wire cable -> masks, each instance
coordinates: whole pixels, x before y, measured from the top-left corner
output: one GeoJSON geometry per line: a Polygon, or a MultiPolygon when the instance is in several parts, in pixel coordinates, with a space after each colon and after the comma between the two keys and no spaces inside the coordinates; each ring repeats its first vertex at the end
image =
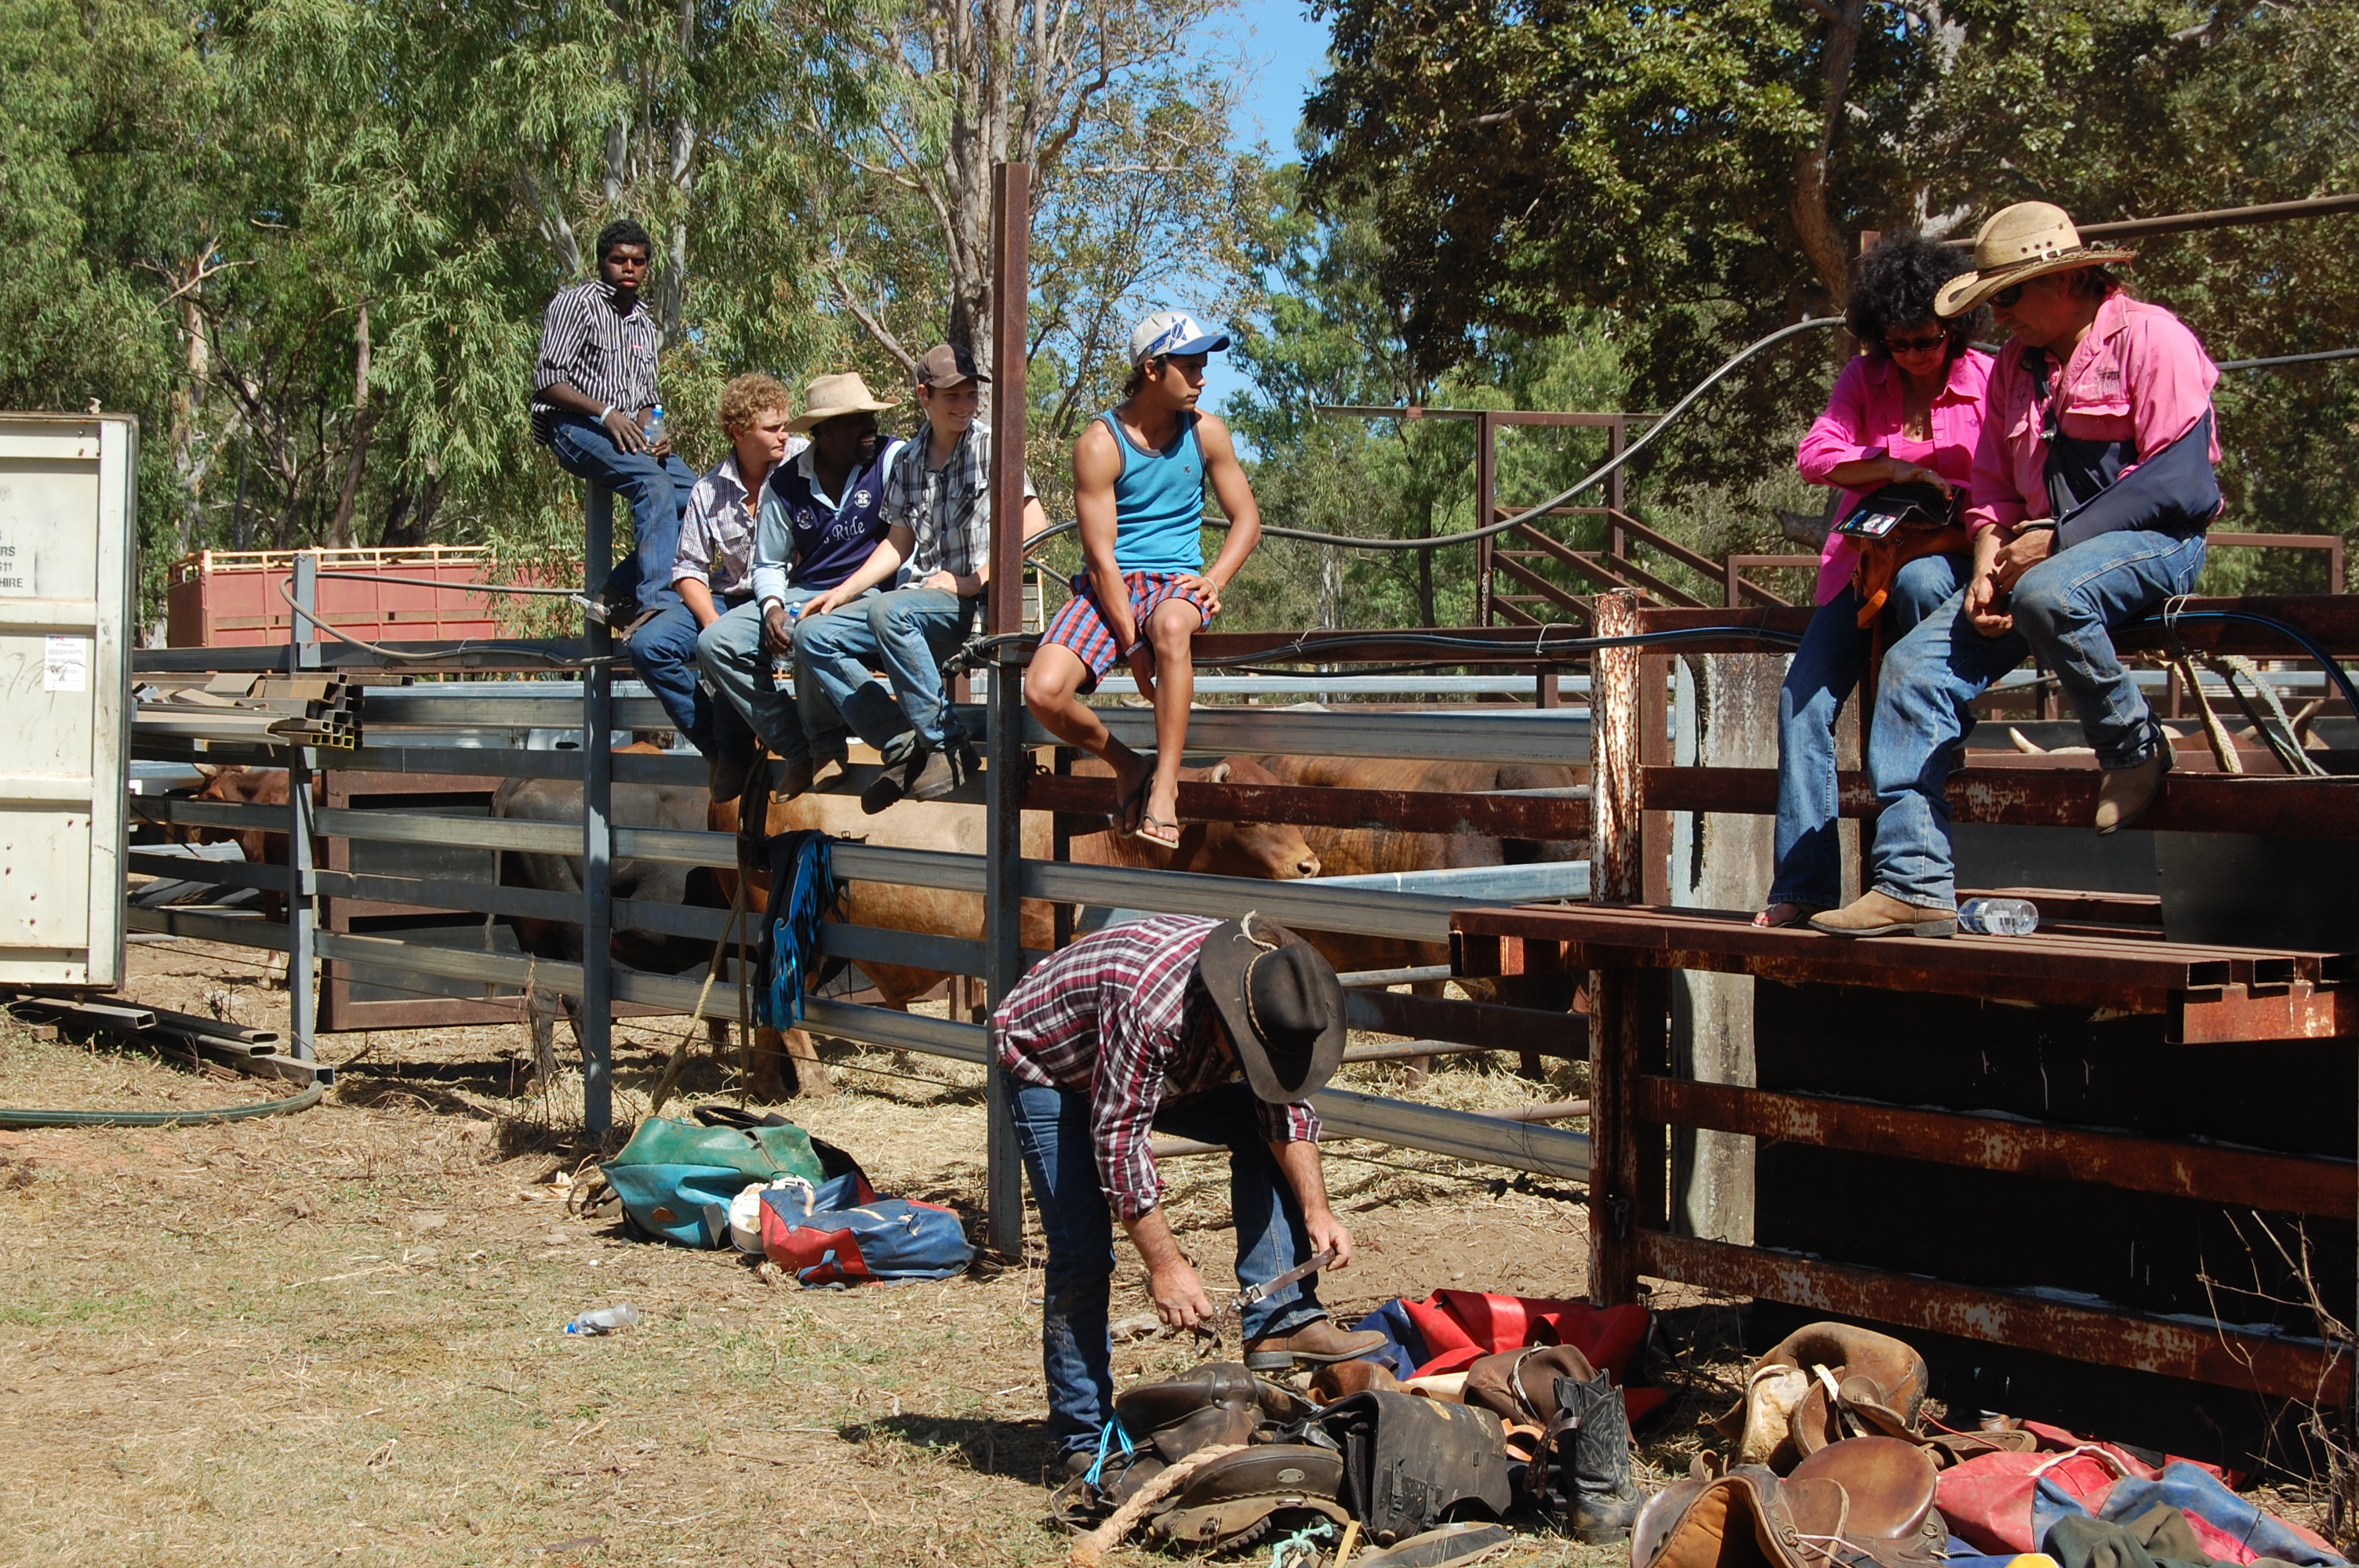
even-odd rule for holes
{"type": "MultiPolygon", "coordinates": [[[[337,629],[295,600],[289,579],[280,579],[276,586],[279,595],[296,615],[335,641],[356,647],[391,662],[402,664],[440,663],[474,654],[499,654],[537,658],[554,667],[587,667],[618,663],[614,656],[569,656],[525,643],[467,640],[447,648],[406,651],[355,637],[337,629]]],[[[570,597],[581,597],[566,590],[570,597]]]]}
{"type": "Polygon", "coordinates": [[[55,1110],[0,1108],[0,1127],[21,1128],[68,1127],[118,1127],[158,1128],[236,1121],[299,1111],[320,1103],[324,1088],[316,1082],[296,1095],[280,1099],[209,1110],[147,1112],[122,1110],[55,1110]]]}
{"type": "MultiPolygon", "coordinates": [[[[1768,334],[1742,349],[1700,382],[1617,455],[1566,490],[1518,514],[1492,524],[1448,535],[1415,539],[1373,538],[1264,524],[1264,536],[1332,545],[1341,547],[1375,550],[1423,550],[1477,541],[1503,534],[1551,512],[1608,479],[1644,450],[1665,429],[1740,365],[1773,346],[1806,332],[1842,326],[1843,317],[1810,318],[1768,334]]],[[[1031,539],[1035,544],[1076,529],[1077,519],[1053,524],[1031,539]]],[[[1226,529],[1229,520],[1207,518],[1204,525],[1226,529]]]]}

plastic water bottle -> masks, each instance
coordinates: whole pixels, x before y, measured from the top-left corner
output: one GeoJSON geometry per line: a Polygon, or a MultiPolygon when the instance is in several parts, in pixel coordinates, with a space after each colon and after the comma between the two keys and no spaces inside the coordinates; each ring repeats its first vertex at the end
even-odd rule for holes
{"type": "Polygon", "coordinates": [[[667,438],[667,416],[663,406],[658,403],[652,406],[648,422],[644,432],[646,439],[650,447],[662,444],[667,438]]]}
{"type": "Polygon", "coordinates": [[[1973,898],[1958,908],[1958,929],[1966,934],[2016,936],[2032,934],[2038,927],[2039,915],[2035,904],[2021,898],[1973,898]]]}
{"type": "Polygon", "coordinates": [[[593,1336],[616,1333],[634,1325],[640,1320],[640,1313],[632,1303],[624,1303],[583,1314],[564,1325],[565,1334],[593,1336]]]}

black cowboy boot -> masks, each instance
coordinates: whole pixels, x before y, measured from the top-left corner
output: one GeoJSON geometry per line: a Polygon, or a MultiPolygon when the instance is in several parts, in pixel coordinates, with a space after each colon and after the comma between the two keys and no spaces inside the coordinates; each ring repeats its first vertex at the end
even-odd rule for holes
{"type": "Polygon", "coordinates": [[[1624,1391],[1612,1386],[1608,1375],[1601,1371],[1592,1381],[1560,1376],[1554,1384],[1560,1411],[1550,1422],[1538,1462],[1547,1468],[1543,1498],[1575,1540],[1593,1545],[1628,1537],[1643,1502],[1633,1477],[1629,1432],[1624,1391]]]}

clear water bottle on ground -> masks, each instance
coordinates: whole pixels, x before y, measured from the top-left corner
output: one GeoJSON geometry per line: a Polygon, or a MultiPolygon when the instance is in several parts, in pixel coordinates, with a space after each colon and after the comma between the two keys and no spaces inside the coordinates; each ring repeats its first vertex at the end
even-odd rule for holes
{"type": "Polygon", "coordinates": [[[648,421],[644,432],[647,440],[650,447],[662,444],[667,438],[667,416],[663,406],[658,403],[652,406],[648,421]]]}
{"type": "Polygon", "coordinates": [[[2013,936],[2030,935],[2037,930],[2039,916],[2036,905],[2023,898],[1973,898],[1960,906],[1957,918],[1960,931],[1966,934],[2013,936]]]}
{"type": "Polygon", "coordinates": [[[564,1326],[567,1335],[601,1336],[617,1333],[636,1324],[642,1315],[632,1303],[624,1303],[582,1314],[564,1326]]]}

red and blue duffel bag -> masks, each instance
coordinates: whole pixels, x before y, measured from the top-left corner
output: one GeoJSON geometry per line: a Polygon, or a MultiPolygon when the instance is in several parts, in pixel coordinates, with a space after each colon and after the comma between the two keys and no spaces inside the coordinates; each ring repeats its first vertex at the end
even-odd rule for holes
{"type": "Polygon", "coordinates": [[[814,1186],[799,1182],[768,1189],[762,1195],[762,1234],[766,1256],[809,1287],[945,1279],[965,1271],[974,1255],[956,1215],[946,1207],[898,1198],[867,1197],[854,1176],[847,1175],[814,1186]]]}

